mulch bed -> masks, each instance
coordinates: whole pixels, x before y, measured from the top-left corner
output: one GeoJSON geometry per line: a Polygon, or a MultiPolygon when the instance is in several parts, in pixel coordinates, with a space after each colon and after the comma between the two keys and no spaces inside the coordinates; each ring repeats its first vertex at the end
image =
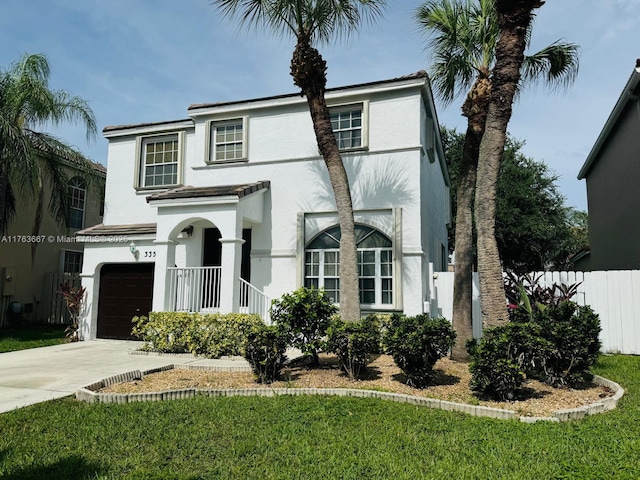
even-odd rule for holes
{"type": "Polygon", "coordinates": [[[175,389],[193,388],[208,389],[239,388],[359,388],[421,396],[462,403],[514,410],[520,415],[542,417],[551,416],[554,411],[584,406],[613,395],[611,390],[601,386],[591,385],[583,389],[554,388],[534,380],[527,380],[520,391],[518,399],[512,402],[500,402],[479,398],[469,387],[470,376],[467,364],[452,361],[445,358],[438,361],[435,366],[435,384],[425,389],[416,389],[406,385],[406,378],[389,355],[380,355],[369,365],[365,377],[355,382],[349,381],[348,376],[340,370],[337,358],[323,353],[320,357],[320,368],[312,369],[305,365],[292,366],[285,369],[281,380],[268,385],[257,385],[251,372],[212,372],[179,368],[145,376],[144,379],[105,388],[101,392],[121,393],[156,392],[175,389]]]}

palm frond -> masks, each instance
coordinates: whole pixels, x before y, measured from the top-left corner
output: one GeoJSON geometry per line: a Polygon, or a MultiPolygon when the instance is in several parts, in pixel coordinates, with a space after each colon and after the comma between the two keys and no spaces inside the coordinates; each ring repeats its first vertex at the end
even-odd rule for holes
{"type": "MultiPolygon", "coordinates": [[[[456,98],[470,89],[478,73],[488,74],[492,71],[495,61],[495,52],[500,33],[494,0],[429,0],[416,10],[416,20],[427,38],[427,50],[430,54],[431,60],[430,75],[436,96],[448,105],[456,98]]],[[[519,90],[524,86],[544,82],[552,88],[565,88],[572,84],[578,74],[578,46],[567,42],[558,41],[533,55],[525,58],[519,90]]],[[[527,45],[531,39],[531,27],[526,33],[527,45]]]]}
{"type": "Polygon", "coordinates": [[[291,22],[290,15],[291,8],[295,2],[286,2],[275,0],[213,0],[211,3],[219,10],[223,17],[236,20],[240,29],[251,30],[258,31],[262,29],[267,28],[278,34],[288,33],[295,34],[295,26],[296,22],[291,22]],[[281,17],[276,21],[278,17],[276,10],[280,10],[281,17]],[[288,11],[285,4],[290,4],[288,11]]]}
{"type": "Polygon", "coordinates": [[[460,95],[464,93],[471,87],[483,57],[478,38],[477,26],[481,24],[481,20],[474,20],[478,13],[477,9],[470,1],[462,2],[455,0],[430,0],[416,10],[416,20],[427,38],[427,50],[431,52],[431,66],[429,71],[436,95],[447,105],[460,95]]]}
{"type": "MultiPolygon", "coordinates": [[[[42,196],[43,181],[50,181],[54,191],[50,208],[54,217],[61,221],[66,212],[67,183],[62,178],[61,164],[66,162],[76,169],[91,174],[85,176],[89,182],[96,179],[94,164],[85,159],[78,151],[53,136],[35,130],[36,128],[70,122],[83,125],[89,140],[96,137],[97,129],[94,114],[86,101],[63,90],[50,90],[49,85],[50,66],[45,56],[25,54],[6,70],[0,70],[0,174],[6,177],[11,187],[11,192],[23,196],[42,196]]],[[[10,203],[0,207],[7,212],[12,208],[10,203]]],[[[3,220],[2,228],[6,228],[7,222],[3,220]]],[[[2,214],[1,219],[6,219],[2,214]]]]}
{"type": "Polygon", "coordinates": [[[213,0],[212,4],[220,11],[223,16],[237,20],[242,28],[258,30],[265,28],[278,35],[291,35],[295,37],[304,36],[313,42],[327,43],[353,34],[362,23],[366,21],[372,22],[380,17],[386,4],[386,0],[213,0]]]}
{"type": "Polygon", "coordinates": [[[574,82],[579,70],[579,49],[578,45],[560,40],[558,40],[549,46],[530,56],[526,56],[524,60],[522,73],[523,79],[525,85],[535,85],[540,83],[544,83],[553,89],[566,89],[574,82]]]}

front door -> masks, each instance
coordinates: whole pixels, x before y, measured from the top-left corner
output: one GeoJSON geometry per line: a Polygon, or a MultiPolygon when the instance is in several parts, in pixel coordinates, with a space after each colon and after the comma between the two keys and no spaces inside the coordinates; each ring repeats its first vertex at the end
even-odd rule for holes
{"type": "MultiPolygon", "coordinates": [[[[222,260],[222,246],[220,242],[221,234],[218,228],[206,228],[204,231],[203,254],[203,266],[221,266],[222,260]]],[[[242,246],[241,261],[241,278],[250,283],[251,273],[251,265],[250,261],[251,245],[251,228],[241,230],[244,242],[242,246]]],[[[219,299],[217,295],[219,279],[217,277],[203,283],[203,298],[211,298],[211,292],[215,292],[215,307],[219,307],[219,299]]],[[[247,306],[246,291],[243,289],[244,294],[240,301],[241,306],[247,306]]]]}

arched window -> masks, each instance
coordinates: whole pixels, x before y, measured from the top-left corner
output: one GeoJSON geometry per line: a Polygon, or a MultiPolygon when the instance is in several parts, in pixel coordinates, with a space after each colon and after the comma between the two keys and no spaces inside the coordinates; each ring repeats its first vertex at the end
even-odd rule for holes
{"type": "Polygon", "coordinates": [[[86,185],[83,179],[79,177],[73,177],[69,183],[69,203],[70,207],[68,227],[74,229],[82,229],[84,226],[84,218],[86,194],[86,185]]]}
{"type": "MultiPolygon", "coordinates": [[[[393,266],[392,243],[388,237],[372,227],[356,224],[355,229],[359,275],[360,293],[360,301],[362,305],[374,307],[381,306],[391,306],[393,302],[393,266]]],[[[307,246],[305,252],[305,286],[323,288],[335,302],[339,303],[339,253],[341,233],[339,226],[334,226],[320,233],[307,246]]]]}

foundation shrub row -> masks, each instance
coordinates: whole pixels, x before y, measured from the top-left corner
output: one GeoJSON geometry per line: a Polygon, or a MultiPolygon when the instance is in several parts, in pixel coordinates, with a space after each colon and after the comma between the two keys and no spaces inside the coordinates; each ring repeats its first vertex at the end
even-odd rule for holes
{"type": "MultiPolygon", "coordinates": [[[[145,349],[168,353],[191,353],[213,358],[225,355],[243,355],[251,365],[259,383],[271,383],[279,378],[287,360],[285,354],[288,345],[296,347],[311,359],[310,368],[318,367],[318,352],[328,352],[337,355],[342,369],[352,381],[366,374],[367,365],[380,353],[388,353],[404,374],[408,385],[418,388],[427,387],[434,382],[434,364],[454,346],[456,336],[450,322],[442,318],[432,318],[425,314],[409,317],[400,314],[384,315],[370,315],[357,321],[345,321],[335,314],[336,308],[324,290],[302,288],[273,301],[271,312],[273,325],[265,325],[259,316],[244,314],[197,314],[174,312],[151,312],[149,317],[135,317],[133,333],[145,341],[145,349]]],[[[482,340],[471,340],[466,346],[473,360],[470,366],[472,390],[500,400],[513,400],[526,378],[535,378],[555,387],[578,387],[592,380],[590,368],[598,359],[600,323],[598,316],[590,309],[565,300],[559,301],[555,298],[547,303],[529,301],[526,291],[521,288],[523,299],[520,305],[511,305],[512,312],[520,307],[507,325],[485,330],[482,340]]]]}
{"type": "Polygon", "coordinates": [[[145,342],[143,350],[165,353],[189,353],[204,356],[208,358],[218,358],[222,356],[230,356],[243,355],[249,332],[255,327],[264,324],[259,315],[245,314],[206,314],[179,312],[150,312],[149,316],[134,317],[132,321],[134,325],[132,333],[145,342]]]}

